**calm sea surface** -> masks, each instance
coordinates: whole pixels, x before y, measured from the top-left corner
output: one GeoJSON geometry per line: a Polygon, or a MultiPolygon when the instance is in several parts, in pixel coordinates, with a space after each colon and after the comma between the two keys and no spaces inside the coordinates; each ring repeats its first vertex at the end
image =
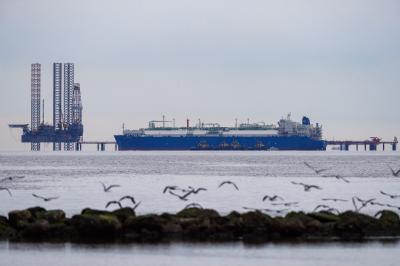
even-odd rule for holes
{"type": "MultiPolygon", "coordinates": [[[[300,202],[284,211],[297,210],[311,211],[319,204],[327,204],[341,211],[354,208],[351,202],[326,202],[321,199],[333,197],[349,200],[355,195],[363,199],[375,198],[377,202],[400,206],[400,199],[391,199],[381,194],[380,191],[400,195],[400,178],[393,177],[389,167],[400,169],[400,154],[396,152],[268,152],[194,151],[190,152],[102,152],[90,153],[82,152],[60,153],[0,153],[0,178],[11,176],[24,176],[24,178],[1,182],[0,186],[9,188],[13,194],[11,198],[6,191],[0,191],[0,215],[5,215],[11,210],[40,205],[48,209],[64,209],[69,217],[85,207],[104,209],[108,200],[116,200],[125,195],[133,195],[141,204],[136,211],[140,214],[150,213],[177,212],[193,201],[205,207],[215,209],[224,215],[233,210],[243,212],[245,207],[279,210],[288,208],[261,201],[263,196],[276,194],[285,199],[274,203],[300,202]],[[166,185],[204,187],[208,189],[192,196],[186,202],[162,191],[166,185]],[[323,189],[305,192],[301,186],[292,184],[291,181],[317,185],[323,189]],[[46,202],[33,197],[32,193],[44,196],[60,196],[57,200],[46,202]],[[229,185],[218,188],[219,183],[229,179],[237,184],[239,191],[229,185]],[[100,182],[121,185],[105,193],[100,182]],[[318,175],[306,166],[305,161],[317,169],[329,168],[318,175]],[[342,175],[349,183],[336,179],[334,175],[342,175]]],[[[190,258],[190,265],[219,265],[227,263],[231,265],[262,265],[266,262],[271,265],[368,265],[400,265],[399,242],[389,243],[376,242],[357,244],[303,244],[299,245],[275,244],[253,247],[240,244],[200,244],[194,245],[182,244],[160,245],[125,245],[93,246],[69,244],[21,244],[0,242],[1,265],[26,265],[35,260],[42,265],[125,265],[135,263],[143,265],[185,265],[190,258]]],[[[362,211],[373,215],[382,207],[370,206],[362,211]]],[[[129,206],[130,201],[123,204],[129,206]]]]}

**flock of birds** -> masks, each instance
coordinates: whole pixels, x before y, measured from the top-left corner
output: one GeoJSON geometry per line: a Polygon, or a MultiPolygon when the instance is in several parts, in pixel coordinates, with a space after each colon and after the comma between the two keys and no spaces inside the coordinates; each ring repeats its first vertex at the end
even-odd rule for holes
{"type": "MultiPolygon", "coordinates": [[[[267,201],[271,203],[272,206],[282,206],[287,208],[275,209],[244,207],[242,209],[280,214],[290,211],[290,207],[296,207],[300,202],[284,202],[284,198],[279,195],[266,195],[261,198],[263,202],[267,201]]],[[[191,186],[184,188],[175,185],[165,186],[162,192],[164,194],[168,193],[168,194],[186,202],[191,195],[195,195],[203,191],[207,191],[207,188],[201,187],[195,188],[191,186]]],[[[375,198],[367,199],[362,199],[354,195],[351,199],[355,211],[359,212],[368,205],[375,206],[394,208],[400,211],[400,206],[399,206],[377,202],[375,198]]],[[[122,202],[128,201],[132,203],[132,209],[136,209],[141,203],[141,201],[136,201],[132,195],[126,195],[117,200],[112,200],[106,203],[105,208],[115,205],[123,209],[122,202]]],[[[329,168],[316,168],[304,161],[304,165],[310,169],[316,174],[322,177],[333,177],[346,183],[350,183],[350,181],[342,176],[338,175],[322,175],[325,172],[331,169],[329,168]]],[[[11,197],[12,195],[10,189],[2,185],[19,179],[23,179],[26,176],[11,176],[0,179],[0,191],[6,191],[11,197]]],[[[298,186],[302,186],[304,191],[307,192],[314,190],[322,190],[322,186],[291,181],[291,184],[298,186]]],[[[339,210],[326,204],[318,204],[312,211],[325,211],[335,213],[340,213],[339,210]]],[[[239,192],[239,187],[233,182],[229,180],[221,182],[218,186],[219,189],[225,186],[230,186],[239,192]]],[[[59,196],[47,197],[33,193],[32,196],[47,202],[61,198],[59,196]]],[[[107,185],[104,183],[100,182],[104,192],[109,192],[114,188],[120,187],[120,185],[116,184],[107,185]]],[[[329,202],[347,202],[350,200],[337,198],[322,198],[322,201],[329,202]]],[[[383,191],[379,191],[381,195],[385,196],[391,199],[396,199],[400,198],[400,195],[391,194],[383,191]]],[[[204,207],[197,202],[193,202],[186,205],[184,209],[193,207],[200,208],[204,207]]],[[[389,166],[391,172],[394,177],[400,177],[400,169],[396,171],[389,166]]]]}

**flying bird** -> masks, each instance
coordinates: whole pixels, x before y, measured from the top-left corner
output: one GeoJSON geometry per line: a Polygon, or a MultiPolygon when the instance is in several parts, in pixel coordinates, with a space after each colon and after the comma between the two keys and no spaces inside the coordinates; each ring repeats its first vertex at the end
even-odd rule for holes
{"type": "Polygon", "coordinates": [[[327,205],[321,204],[319,205],[317,205],[313,210],[313,212],[317,211],[317,210],[322,208],[323,209],[330,209],[331,207],[327,205]]]}
{"type": "Polygon", "coordinates": [[[107,187],[104,183],[100,182],[102,184],[104,192],[109,192],[112,188],[116,187],[120,187],[120,185],[114,184],[108,186],[107,187]]]}
{"type": "Polygon", "coordinates": [[[352,200],[353,206],[355,207],[355,211],[358,212],[363,208],[375,201],[377,199],[372,198],[372,199],[365,200],[361,199],[358,197],[353,197],[352,200]],[[361,203],[361,205],[359,208],[357,205],[356,200],[361,203]]]}
{"type": "Polygon", "coordinates": [[[292,184],[299,185],[303,186],[305,192],[306,190],[306,192],[310,191],[311,188],[313,188],[321,190],[323,189],[320,186],[314,185],[305,184],[300,182],[301,183],[297,182],[291,181],[292,184]]]}
{"type": "Polygon", "coordinates": [[[300,203],[298,202],[289,202],[285,203],[271,203],[271,205],[276,206],[284,206],[289,207],[293,205],[297,205],[300,203]]]}
{"type": "Polygon", "coordinates": [[[277,195],[272,196],[266,195],[265,195],[262,200],[263,201],[267,200],[268,199],[270,201],[274,201],[278,199],[280,200],[284,200],[283,198],[277,195]]]}
{"type": "Polygon", "coordinates": [[[338,202],[336,201],[343,202],[348,202],[348,200],[336,198],[324,198],[321,200],[326,201],[331,201],[338,202]]]}
{"type": "Polygon", "coordinates": [[[185,209],[190,208],[198,208],[203,209],[203,208],[200,204],[196,203],[191,203],[187,205],[183,208],[185,209]]]}
{"type": "Polygon", "coordinates": [[[10,196],[12,196],[12,194],[10,190],[11,189],[9,189],[5,187],[0,187],[0,190],[4,190],[7,191],[10,196]]]}
{"type": "Polygon", "coordinates": [[[183,195],[181,195],[177,194],[170,190],[169,193],[172,195],[177,197],[181,200],[185,201],[189,200],[186,198],[191,194],[193,193],[190,191],[186,193],[183,195]]]}
{"type": "Polygon", "coordinates": [[[394,208],[398,208],[396,209],[400,210],[400,207],[398,206],[393,205],[389,204],[386,204],[387,207],[394,208]]]}
{"type": "Polygon", "coordinates": [[[330,168],[317,169],[310,165],[309,163],[305,162],[304,163],[307,167],[311,169],[317,174],[319,174],[330,169],[330,168]]]}
{"type": "Polygon", "coordinates": [[[201,191],[207,191],[207,189],[206,188],[202,188],[202,187],[196,189],[190,186],[189,187],[190,191],[195,194],[199,193],[201,191]]]}
{"type": "Polygon", "coordinates": [[[44,197],[36,194],[32,194],[32,196],[43,200],[47,202],[48,201],[54,200],[59,198],[59,196],[53,197],[44,197]]]}
{"type": "Polygon", "coordinates": [[[119,203],[120,202],[123,200],[127,199],[131,200],[133,204],[136,204],[135,200],[133,196],[131,196],[127,195],[122,197],[119,199],[119,203]]]}
{"type": "Polygon", "coordinates": [[[263,211],[268,212],[274,212],[278,214],[280,214],[284,212],[286,212],[290,209],[274,209],[276,210],[270,209],[262,209],[263,211]]]}
{"type": "Polygon", "coordinates": [[[392,168],[389,166],[387,167],[389,167],[391,171],[393,176],[396,177],[400,177],[400,169],[396,171],[392,168]]]}
{"type": "Polygon", "coordinates": [[[0,182],[9,181],[11,181],[15,179],[21,179],[25,177],[26,176],[11,176],[7,177],[0,179],[0,182]]]}
{"type": "Polygon", "coordinates": [[[120,202],[118,201],[117,201],[113,200],[115,201],[110,201],[106,204],[105,208],[108,208],[110,205],[115,204],[119,206],[121,209],[122,207],[122,206],[120,202]]]}
{"type": "Polygon", "coordinates": [[[380,191],[381,194],[389,197],[392,199],[400,198],[400,195],[396,195],[387,193],[383,191],[380,191]]]}
{"type": "Polygon", "coordinates": [[[163,191],[164,195],[167,191],[171,190],[175,190],[179,189],[178,186],[166,186],[163,191]]]}
{"type": "Polygon", "coordinates": [[[335,175],[332,177],[334,177],[339,180],[341,180],[347,183],[351,183],[350,182],[349,180],[344,178],[343,176],[339,175],[335,175]]]}
{"type": "Polygon", "coordinates": [[[234,186],[236,190],[239,190],[238,186],[234,183],[231,181],[224,181],[217,187],[219,188],[226,184],[229,184],[234,186]]]}
{"type": "Polygon", "coordinates": [[[141,201],[139,201],[139,202],[135,204],[132,208],[133,210],[137,210],[136,209],[141,203],[141,201]]]}

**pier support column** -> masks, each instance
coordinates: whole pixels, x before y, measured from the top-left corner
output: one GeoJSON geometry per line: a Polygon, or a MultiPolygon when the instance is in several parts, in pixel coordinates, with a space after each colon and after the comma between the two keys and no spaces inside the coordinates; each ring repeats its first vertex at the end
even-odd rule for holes
{"type": "Polygon", "coordinates": [[[101,148],[101,151],[105,151],[105,144],[103,143],[100,144],[101,148]]]}
{"type": "Polygon", "coordinates": [[[101,144],[97,143],[97,151],[99,151],[99,145],[101,144]]]}
{"type": "Polygon", "coordinates": [[[382,144],[383,150],[384,152],[385,150],[385,144],[384,143],[382,144]]]}
{"type": "Polygon", "coordinates": [[[392,151],[396,151],[397,149],[397,145],[398,144],[394,143],[392,145],[392,151]]]}
{"type": "Polygon", "coordinates": [[[345,146],[345,151],[349,151],[349,144],[348,144],[343,145],[345,146]]]}
{"type": "Polygon", "coordinates": [[[367,149],[367,144],[364,144],[364,148],[366,152],[367,149]]]}
{"type": "Polygon", "coordinates": [[[377,149],[377,145],[375,144],[371,144],[369,145],[370,151],[376,151],[377,149]]]}
{"type": "Polygon", "coordinates": [[[358,151],[358,144],[356,144],[356,151],[358,151]]]}

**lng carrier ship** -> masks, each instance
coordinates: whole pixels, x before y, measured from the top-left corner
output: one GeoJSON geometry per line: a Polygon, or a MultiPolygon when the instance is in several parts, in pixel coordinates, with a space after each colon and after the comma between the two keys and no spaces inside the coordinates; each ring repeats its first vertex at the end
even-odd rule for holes
{"type": "Polygon", "coordinates": [[[150,121],[148,127],[137,130],[128,130],[123,128],[123,135],[114,135],[119,150],[326,150],[326,141],[322,140],[322,127],[317,123],[313,125],[308,117],[303,117],[301,123],[292,121],[289,113],[286,119],[283,118],[278,121],[278,126],[261,122],[259,123],[245,123],[231,127],[225,127],[221,126],[217,123],[201,123],[201,120],[196,126],[190,127],[188,119],[185,127],[175,127],[175,121],[172,126],[167,126],[173,121],[165,121],[164,116],[162,121],[150,121]]]}

